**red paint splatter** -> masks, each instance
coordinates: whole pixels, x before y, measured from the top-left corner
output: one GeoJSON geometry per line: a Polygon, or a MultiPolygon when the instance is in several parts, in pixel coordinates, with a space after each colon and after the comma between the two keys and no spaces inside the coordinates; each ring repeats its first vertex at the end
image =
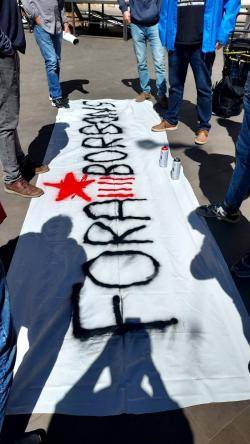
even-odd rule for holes
{"type": "Polygon", "coordinates": [[[114,189],[110,188],[99,188],[99,191],[115,192],[120,191],[132,191],[132,188],[112,188],[114,189]]]}
{"type": "Polygon", "coordinates": [[[133,182],[117,182],[115,183],[103,181],[99,181],[98,184],[101,185],[133,185],[133,182]]]}
{"type": "Polygon", "coordinates": [[[79,181],[72,172],[71,172],[66,174],[66,175],[61,181],[57,183],[53,183],[45,182],[44,185],[60,189],[56,198],[56,201],[61,201],[66,199],[69,197],[73,198],[77,196],[90,203],[92,199],[82,190],[91,184],[95,182],[95,179],[88,180],[88,176],[84,175],[79,181]]]}
{"type": "Polygon", "coordinates": [[[135,178],[133,177],[129,177],[123,178],[119,177],[107,176],[100,176],[101,181],[102,179],[107,180],[105,179],[112,180],[117,180],[115,181],[119,180],[117,181],[122,180],[120,181],[129,180],[135,180],[135,178]]]}
{"type": "Polygon", "coordinates": [[[124,194],[116,193],[112,193],[110,194],[98,194],[97,198],[98,197],[102,197],[106,198],[108,197],[113,198],[117,197],[115,198],[130,198],[134,197],[134,194],[124,194]]]}

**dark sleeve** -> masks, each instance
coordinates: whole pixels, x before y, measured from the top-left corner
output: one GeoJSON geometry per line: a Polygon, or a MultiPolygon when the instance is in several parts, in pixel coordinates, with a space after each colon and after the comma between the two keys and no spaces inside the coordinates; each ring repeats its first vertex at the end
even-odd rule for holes
{"type": "Polygon", "coordinates": [[[5,33],[0,29],[0,53],[4,55],[10,55],[13,53],[13,49],[11,41],[5,33]]]}
{"type": "Polygon", "coordinates": [[[128,5],[125,0],[118,0],[119,6],[119,8],[121,11],[123,13],[128,10],[128,5]]]}

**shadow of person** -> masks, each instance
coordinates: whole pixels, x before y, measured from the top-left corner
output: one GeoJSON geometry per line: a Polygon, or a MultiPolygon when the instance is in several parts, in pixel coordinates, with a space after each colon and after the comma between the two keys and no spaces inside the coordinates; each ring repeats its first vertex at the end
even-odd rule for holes
{"type": "MultiPolygon", "coordinates": [[[[69,328],[72,314],[71,296],[72,288],[76,282],[83,282],[82,264],[86,261],[86,256],[84,251],[70,235],[72,228],[71,218],[61,215],[52,218],[42,225],[41,232],[23,234],[19,239],[15,254],[15,258],[10,267],[8,278],[8,282],[12,299],[12,311],[16,332],[21,335],[20,349],[23,349],[25,342],[27,350],[21,361],[15,375],[10,397],[10,406],[24,405],[22,400],[25,396],[27,412],[32,412],[56,361],[66,334],[69,328]]],[[[9,420],[9,429],[6,433],[18,433],[18,428],[14,428],[9,420]]],[[[22,423],[23,431],[26,425],[22,423]]],[[[5,253],[3,248],[1,254],[5,253]]]]}
{"type": "MultiPolygon", "coordinates": [[[[140,84],[139,78],[136,78],[132,79],[122,79],[121,82],[127,87],[131,88],[138,94],[140,94],[142,92],[140,84]]],[[[151,94],[155,97],[157,96],[157,92],[156,81],[153,79],[152,78],[150,82],[151,88],[151,94]]]]}
{"type": "Polygon", "coordinates": [[[200,187],[205,197],[211,202],[217,202],[223,200],[230,180],[233,172],[232,163],[236,160],[233,156],[217,154],[209,154],[205,151],[199,148],[192,147],[192,148],[185,150],[184,152],[186,156],[195,162],[199,164],[199,177],[200,187]]]}
{"type": "Polygon", "coordinates": [[[179,120],[187,126],[194,132],[198,131],[197,130],[198,123],[197,122],[197,109],[195,104],[194,104],[190,101],[185,99],[184,101],[183,99],[182,106],[180,112],[180,118],[179,120]]]}
{"type": "MultiPolygon", "coordinates": [[[[232,300],[240,315],[245,336],[248,341],[250,340],[249,317],[243,307],[242,301],[238,296],[231,284],[229,277],[229,272],[225,272],[225,268],[223,263],[216,267],[213,265],[213,258],[218,255],[207,227],[206,222],[193,211],[189,216],[188,220],[193,229],[201,233],[204,237],[202,247],[199,253],[192,260],[190,268],[191,272],[195,279],[200,280],[205,280],[216,279],[224,291],[232,300]]],[[[232,238],[228,237],[227,241],[228,241],[232,238]]]]}
{"type": "Polygon", "coordinates": [[[32,163],[36,165],[42,165],[45,159],[47,164],[53,160],[67,144],[69,140],[65,129],[69,127],[68,123],[62,122],[58,122],[56,125],[56,134],[54,139],[52,135],[55,125],[54,124],[48,125],[43,126],[39,131],[37,135],[34,139],[29,146],[28,151],[28,158],[32,163]],[[52,145],[49,153],[46,152],[50,141],[52,145]]]}
{"type": "MultiPolygon", "coordinates": [[[[76,444],[85,442],[98,443],[102,442],[115,443],[134,443],[143,442],[148,443],[161,442],[193,444],[192,433],[187,420],[176,402],[170,398],[151,357],[151,346],[149,334],[144,328],[139,331],[127,332],[123,335],[115,334],[106,338],[106,344],[97,358],[77,383],[73,386],[62,400],[57,405],[49,426],[47,434],[47,443],[67,443],[72,441],[76,444]],[[127,409],[139,413],[143,411],[150,412],[155,410],[155,403],[161,404],[174,411],[136,415],[120,414],[127,409]],[[64,414],[69,411],[70,407],[76,406],[78,415],[82,409],[83,415],[88,411],[89,416],[74,416],[74,411],[70,417],[64,414]],[[139,403],[137,408],[135,403],[139,403]]],[[[126,322],[140,322],[140,320],[131,320],[127,319],[126,322]]],[[[92,343],[92,347],[96,348],[96,343],[92,343]]]]}
{"type": "Polygon", "coordinates": [[[242,122],[237,122],[229,119],[219,118],[217,120],[218,124],[226,129],[230,138],[231,138],[235,146],[237,141],[242,122]]]}
{"type": "MultiPolygon", "coordinates": [[[[233,156],[217,154],[209,154],[198,148],[185,149],[185,155],[194,161],[200,164],[199,173],[199,182],[200,188],[203,194],[210,203],[217,203],[223,201],[233,172],[232,164],[235,160],[233,156]]],[[[242,216],[240,222],[236,224],[231,224],[212,219],[207,219],[207,224],[218,244],[227,263],[231,265],[243,254],[250,242],[250,224],[246,217],[242,216]]],[[[247,303],[247,297],[249,294],[249,284],[242,280],[238,279],[234,276],[235,282],[242,296],[246,296],[244,302],[250,310],[249,297],[247,303]]]]}
{"type": "Polygon", "coordinates": [[[72,79],[74,80],[70,80],[61,82],[62,93],[64,97],[70,95],[72,92],[77,91],[78,91],[83,94],[89,94],[89,91],[86,90],[83,85],[87,85],[89,84],[89,80],[83,79],[72,79]]]}
{"type": "Polygon", "coordinates": [[[137,141],[137,146],[142,149],[148,150],[157,149],[159,150],[162,146],[162,143],[157,143],[154,139],[153,141],[153,136],[152,139],[142,139],[137,141]]]}

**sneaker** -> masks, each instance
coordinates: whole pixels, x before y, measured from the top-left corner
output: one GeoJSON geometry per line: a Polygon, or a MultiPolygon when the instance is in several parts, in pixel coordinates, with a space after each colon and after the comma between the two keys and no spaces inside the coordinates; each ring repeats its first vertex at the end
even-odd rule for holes
{"type": "Polygon", "coordinates": [[[162,120],[160,124],[155,125],[150,129],[154,132],[160,132],[169,131],[173,131],[178,129],[178,123],[177,125],[173,125],[168,122],[169,121],[163,120],[162,120]]]}
{"type": "Polygon", "coordinates": [[[240,211],[232,212],[227,212],[223,207],[221,204],[212,204],[208,205],[205,205],[201,206],[196,209],[196,213],[200,216],[207,218],[214,218],[231,223],[236,223],[240,220],[241,216],[241,215],[240,211]]]}
{"type": "Polygon", "coordinates": [[[34,169],[35,174],[37,175],[46,173],[50,171],[49,167],[47,166],[49,165],[44,165],[46,164],[40,166],[36,166],[34,169]]]}
{"type": "Polygon", "coordinates": [[[58,108],[69,108],[68,100],[62,98],[58,98],[56,99],[52,99],[52,106],[54,106],[58,108]]]}
{"type": "Polygon", "coordinates": [[[194,139],[195,144],[202,145],[206,144],[208,140],[208,134],[209,134],[207,130],[198,130],[196,134],[195,141],[194,139]]]}
{"type": "Polygon", "coordinates": [[[160,107],[165,109],[168,108],[168,100],[166,96],[160,96],[157,98],[157,102],[160,106],[160,107]]]}
{"type": "Polygon", "coordinates": [[[12,194],[16,194],[22,197],[29,198],[36,198],[41,196],[44,194],[43,190],[31,184],[25,180],[26,179],[21,178],[12,183],[8,184],[5,184],[5,192],[12,194]]]}
{"type": "Polygon", "coordinates": [[[152,97],[150,93],[143,92],[141,93],[136,97],[135,101],[139,103],[142,102],[146,101],[147,100],[151,100],[152,97]]]}
{"type": "Polygon", "coordinates": [[[237,277],[242,278],[250,278],[250,252],[246,252],[241,259],[234,264],[231,268],[231,270],[237,277]]]}
{"type": "Polygon", "coordinates": [[[52,106],[52,107],[56,107],[56,105],[55,105],[51,96],[49,96],[49,100],[52,106]]]}

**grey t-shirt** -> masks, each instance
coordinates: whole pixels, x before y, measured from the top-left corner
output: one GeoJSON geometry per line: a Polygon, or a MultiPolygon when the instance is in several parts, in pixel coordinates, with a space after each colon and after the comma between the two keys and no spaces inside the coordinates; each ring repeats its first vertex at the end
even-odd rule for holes
{"type": "Polygon", "coordinates": [[[28,15],[33,21],[35,17],[39,17],[41,20],[43,30],[44,28],[48,32],[52,34],[58,33],[62,31],[63,24],[67,22],[65,14],[64,4],[64,0],[23,0],[22,2],[25,9],[28,15]]]}

